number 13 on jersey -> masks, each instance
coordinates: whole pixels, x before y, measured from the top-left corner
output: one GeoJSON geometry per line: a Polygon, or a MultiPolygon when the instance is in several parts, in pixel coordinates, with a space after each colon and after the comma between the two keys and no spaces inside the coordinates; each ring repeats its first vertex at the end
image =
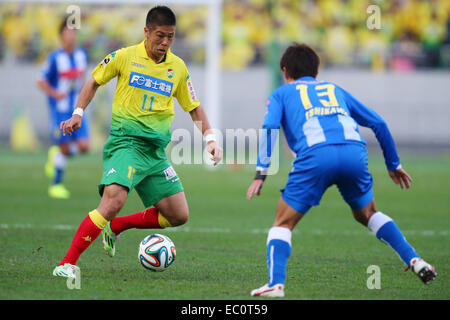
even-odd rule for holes
{"type": "MultiPolygon", "coordinates": [[[[322,84],[320,85],[316,85],[314,88],[316,92],[317,96],[323,107],[338,107],[339,105],[335,95],[335,86],[331,84],[322,84]],[[327,97],[327,99],[320,99],[323,97],[327,97]]],[[[308,94],[308,86],[305,84],[296,85],[296,89],[300,91],[300,98],[305,110],[309,110],[313,107],[310,98],[308,94]]]]}

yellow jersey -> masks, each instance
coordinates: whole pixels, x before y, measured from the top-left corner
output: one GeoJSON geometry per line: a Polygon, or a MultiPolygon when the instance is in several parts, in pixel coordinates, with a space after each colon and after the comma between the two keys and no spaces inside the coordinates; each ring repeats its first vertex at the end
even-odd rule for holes
{"type": "Polygon", "coordinates": [[[112,108],[111,135],[136,137],[144,139],[158,146],[164,147],[170,142],[171,136],[170,128],[174,115],[174,104],[173,97],[175,97],[183,109],[188,113],[200,105],[195,92],[189,73],[183,60],[172,53],[169,49],[163,62],[156,64],[147,54],[144,40],[140,44],[120,49],[111,53],[93,70],[92,74],[96,82],[100,85],[104,85],[114,77],[118,76],[112,108]]]}

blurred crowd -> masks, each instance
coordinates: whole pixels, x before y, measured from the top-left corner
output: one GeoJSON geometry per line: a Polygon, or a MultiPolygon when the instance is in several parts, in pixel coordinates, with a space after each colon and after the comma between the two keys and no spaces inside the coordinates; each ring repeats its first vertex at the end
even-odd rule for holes
{"type": "MultiPolygon", "coordinates": [[[[224,68],[238,70],[251,65],[267,63],[276,67],[282,50],[292,42],[305,42],[320,52],[323,66],[344,67],[360,67],[381,70],[385,69],[450,68],[450,0],[242,0],[223,0],[222,63],[224,68]]],[[[49,52],[59,46],[58,27],[68,4],[0,3],[0,61],[41,62],[49,52]]],[[[87,50],[90,60],[94,62],[104,57],[107,52],[142,41],[143,35],[143,24],[149,6],[134,4],[113,5],[83,4],[81,8],[81,28],[78,33],[80,45],[87,50]]],[[[205,58],[206,30],[208,8],[203,5],[174,5],[173,8],[177,15],[177,36],[174,51],[190,63],[203,63],[205,58]]]]}
{"type": "MultiPolygon", "coordinates": [[[[241,63],[245,65],[263,60],[268,61],[272,60],[277,61],[277,52],[293,41],[307,43],[320,52],[323,64],[330,66],[348,66],[367,67],[375,69],[402,69],[422,67],[450,67],[450,0],[371,0],[307,0],[303,1],[283,0],[268,1],[264,0],[231,0],[225,2],[224,13],[224,58],[236,56],[244,57],[241,63]],[[378,30],[374,22],[378,22],[378,30]]],[[[226,65],[234,62],[227,60],[226,65]]]]}

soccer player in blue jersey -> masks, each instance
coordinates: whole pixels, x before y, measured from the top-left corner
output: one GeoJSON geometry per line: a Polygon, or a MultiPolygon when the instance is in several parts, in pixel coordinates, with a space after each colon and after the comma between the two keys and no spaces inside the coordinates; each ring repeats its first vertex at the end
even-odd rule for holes
{"type": "Polygon", "coordinates": [[[406,171],[402,168],[393,139],[384,120],[376,113],[367,107],[346,91],[333,83],[316,80],[319,64],[319,58],[312,48],[304,44],[296,44],[288,47],[280,61],[280,67],[284,74],[286,84],[274,91],[268,101],[263,127],[266,134],[260,145],[256,177],[246,193],[249,201],[255,194],[259,195],[270,164],[271,143],[281,126],[284,131],[288,145],[296,155],[293,167],[278,204],[275,221],[268,234],[267,243],[267,260],[269,283],[251,292],[251,296],[283,297],[286,274],[286,265],[291,252],[291,231],[312,206],[318,205],[324,192],[332,185],[336,184],[344,200],[348,203],[356,220],[371,230],[377,238],[390,246],[407,266],[426,284],[437,276],[434,267],[421,259],[414,249],[406,240],[392,218],[376,209],[372,187],[373,181],[367,166],[367,153],[365,142],[358,129],[358,125],[371,128],[381,146],[389,175],[401,188],[409,188],[412,180],[406,171]]]}
{"type": "Polygon", "coordinates": [[[77,30],[69,27],[64,19],[61,24],[59,30],[62,47],[52,52],[48,56],[37,83],[39,88],[47,95],[49,107],[50,121],[50,134],[51,140],[54,145],[49,150],[49,155],[45,170],[48,177],[52,179],[51,185],[48,190],[49,196],[55,198],[66,199],[70,197],[70,192],[63,186],[63,178],[68,156],[73,155],[79,152],[87,152],[89,148],[89,141],[88,124],[85,117],[80,129],[70,136],[62,136],[58,125],[63,121],[71,117],[74,110],[74,106],[82,87],[84,75],[88,63],[87,56],[84,50],[76,47],[76,42],[77,30]]]}

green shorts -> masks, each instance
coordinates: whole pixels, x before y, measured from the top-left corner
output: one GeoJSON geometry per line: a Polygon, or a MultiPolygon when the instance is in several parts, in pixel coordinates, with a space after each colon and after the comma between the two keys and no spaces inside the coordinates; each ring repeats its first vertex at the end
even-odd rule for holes
{"type": "Polygon", "coordinates": [[[155,146],[137,138],[127,137],[110,136],[104,146],[103,155],[103,173],[101,182],[99,186],[100,195],[103,195],[104,186],[112,184],[118,184],[128,188],[129,192],[135,188],[145,207],[150,207],[154,205],[162,199],[182,191],[183,189],[180,179],[168,160],[163,148],[155,146]]]}

